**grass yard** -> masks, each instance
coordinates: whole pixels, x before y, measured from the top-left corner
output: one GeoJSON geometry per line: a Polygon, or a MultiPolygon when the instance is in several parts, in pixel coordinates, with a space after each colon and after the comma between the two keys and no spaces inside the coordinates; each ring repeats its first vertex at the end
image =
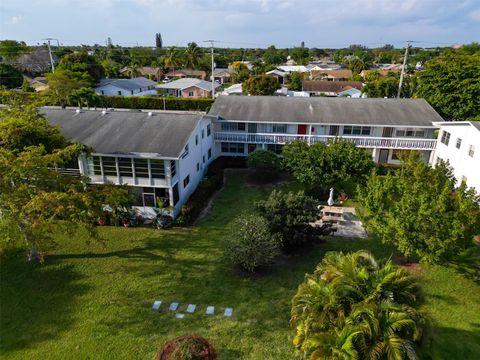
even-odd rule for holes
{"type": "MultiPolygon", "coordinates": [[[[292,332],[289,326],[290,301],[305,273],[313,270],[325,251],[368,249],[378,256],[390,256],[391,250],[370,240],[333,239],[300,255],[282,259],[264,274],[253,278],[240,277],[222,256],[221,242],[226,226],[236,214],[249,208],[251,203],[268,195],[272,188],[246,187],[239,176],[230,176],[222,193],[215,201],[212,211],[197,227],[164,231],[144,228],[99,228],[108,241],[105,246],[94,244],[86,247],[81,233],[76,238],[58,237],[58,246],[44,265],[36,266],[26,263],[24,254],[11,257],[1,264],[1,292],[0,355],[2,359],[153,359],[157,350],[169,339],[182,334],[199,334],[210,340],[218,351],[220,359],[293,359],[292,332]],[[199,306],[195,314],[178,319],[164,309],[159,313],[151,310],[152,302],[158,299],[166,302],[179,301],[183,310],[189,302],[199,306]],[[204,313],[207,305],[234,308],[234,317],[230,319],[217,315],[208,318],[204,313]]],[[[436,324],[433,341],[438,359],[480,359],[480,285],[451,268],[429,267],[421,274],[427,299],[424,307],[436,324]]]]}

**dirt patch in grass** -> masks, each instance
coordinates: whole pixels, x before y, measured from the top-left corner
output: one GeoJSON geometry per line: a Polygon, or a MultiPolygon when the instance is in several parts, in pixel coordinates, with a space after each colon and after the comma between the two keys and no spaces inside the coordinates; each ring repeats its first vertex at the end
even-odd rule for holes
{"type": "Polygon", "coordinates": [[[424,271],[420,263],[412,261],[406,257],[404,256],[395,256],[393,259],[394,262],[403,268],[415,273],[420,273],[424,271]]]}

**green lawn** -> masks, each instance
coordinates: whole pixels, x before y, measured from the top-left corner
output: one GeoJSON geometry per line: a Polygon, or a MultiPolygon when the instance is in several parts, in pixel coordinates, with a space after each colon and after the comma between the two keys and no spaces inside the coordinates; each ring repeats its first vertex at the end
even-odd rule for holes
{"type": "MultiPolygon", "coordinates": [[[[27,264],[24,255],[12,256],[1,264],[1,293],[0,354],[2,359],[151,359],[167,339],[184,334],[199,334],[212,341],[221,359],[293,359],[292,332],[289,326],[290,300],[306,272],[311,272],[325,251],[369,249],[378,256],[390,256],[391,250],[370,240],[333,239],[299,255],[281,259],[269,271],[253,278],[239,276],[222,257],[221,242],[226,226],[235,214],[248,208],[253,201],[266,197],[272,188],[245,187],[241,178],[234,176],[229,178],[225,189],[218,197],[209,216],[195,228],[164,231],[142,228],[99,228],[108,241],[105,246],[93,244],[86,248],[82,233],[75,238],[58,236],[58,247],[41,267],[27,264]],[[183,310],[188,303],[198,304],[198,312],[183,319],[175,319],[172,313],[151,311],[151,305],[155,299],[180,302],[183,310]],[[234,318],[228,319],[218,315],[211,317],[204,315],[206,305],[234,307],[234,318]]],[[[480,285],[449,268],[428,267],[421,276],[427,298],[424,307],[436,324],[433,340],[439,359],[478,359],[480,352],[480,285]]]]}

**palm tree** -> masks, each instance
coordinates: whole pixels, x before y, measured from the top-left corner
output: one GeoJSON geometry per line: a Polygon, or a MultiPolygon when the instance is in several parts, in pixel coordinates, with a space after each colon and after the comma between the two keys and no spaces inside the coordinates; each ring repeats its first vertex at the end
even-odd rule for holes
{"type": "Polygon", "coordinates": [[[134,62],[132,62],[128,67],[128,73],[130,77],[131,78],[132,78],[136,77],[140,75],[140,66],[138,63],[134,62]]]}
{"type": "Polygon", "coordinates": [[[185,66],[188,68],[196,69],[199,63],[199,62],[203,55],[203,51],[202,50],[195,42],[190,42],[192,43],[188,43],[187,49],[185,51],[185,66]]]}
{"type": "Polygon", "coordinates": [[[172,46],[167,51],[165,59],[165,64],[168,68],[172,68],[173,70],[173,74],[175,74],[175,67],[177,67],[181,65],[181,58],[178,49],[172,46]]]}
{"type": "Polygon", "coordinates": [[[294,346],[303,359],[327,358],[332,359],[349,359],[380,358],[395,359],[394,355],[401,353],[404,358],[415,359],[414,343],[421,338],[425,321],[414,309],[418,299],[418,288],[415,278],[408,272],[395,266],[391,260],[381,263],[377,262],[371,253],[364,251],[353,253],[328,253],[316,269],[313,275],[308,275],[300,286],[292,302],[292,312],[291,323],[295,328],[294,346]]]}

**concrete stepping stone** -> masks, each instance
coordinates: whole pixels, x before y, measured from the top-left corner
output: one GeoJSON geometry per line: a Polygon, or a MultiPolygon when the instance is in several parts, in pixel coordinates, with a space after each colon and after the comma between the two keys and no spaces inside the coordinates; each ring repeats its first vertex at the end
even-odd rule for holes
{"type": "Polygon", "coordinates": [[[179,319],[183,319],[185,316],[186,315],[182,313],[179,313],[175,314],[175,317],[179,319]]]}
{"type": "Polygon", "coordinates": [[[233,308],[225,308],[224,315],[224,316],[229,317],[231,317],[233,313],[233,308]]]}
{"type": "Polygon", "coordinates": [[[196,305],[194,304],[189,304],[186,310],[187,313],[193,313],[195,311],[196,307],[196,305]]]}
{"type": "Polygon", "coordinates": [[[160,308],[162,301],[154,301],[153,306],[152,304],[152,309],[154,310],[158,310],[160,308]]]}
{"type": "Polygon", "coordinates": [[[172,302],[169,307],[169,310],[172,311],[176,311],[178,307],[179,303],[177,302],[172,302]]]}
{"type": "Polygon", "coordinates": [[[214,306],[207,306],[206,313],[208,315],[213,315],[215,310],[214,306]]]}

